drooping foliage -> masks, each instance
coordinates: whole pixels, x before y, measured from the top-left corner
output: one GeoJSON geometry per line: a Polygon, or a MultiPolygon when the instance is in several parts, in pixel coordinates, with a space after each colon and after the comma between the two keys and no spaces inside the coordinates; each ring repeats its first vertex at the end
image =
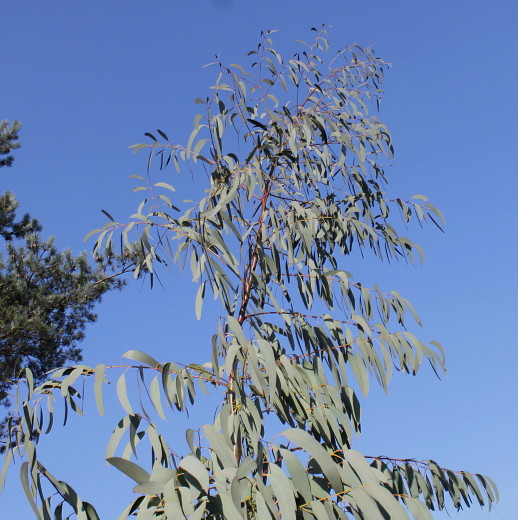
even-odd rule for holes
{"type": "MultiPolygon", "coordinates": [[[[158,519],[359,519],[372,520],[432,518],[430,511],[443,509],[449,499],[455,508],[492,504],[498,497],[491,479],[463,471],[452,472],[432,461],[364,456],[352,447],[361,428],[359,391],[366,395],[373,380],[386,389],[395,371],[416,375],[424,363],[439,373],[444,372],[444,353],[438,342],[425,343],[408,330],[412,321],[421,324],[410,303],[397,292],[364,285],[343,268],[349,255],[413,262],[422,255],[419,246],[397,231],[397,220],[441,223],[441,214],[421,194],[408,200],[387,196],[384,164],[393,152],[388,128],[375,117],[385,65],[372,51],[353,46],[329,60],[325,28],[288,60],[275,51],[269,32],[249,55],[253,63],[249,68],[217,62],[218,75],[210,97],[199,101],[205,108],[185,146],[169,143],[165,133],[147,134],[151,141],[134,148],[148,150],[150,164],[158,159],[161,168],[206,170],[208,181],[207,195],[198,203],[184,209],[169,182],[148,183],[149,194],[129,223],[110,222],[98,233],[97,248],[100,252],[120,234],[123,250],[145,252],[139,267],[153,274],[159,263],[188,265],[199,288],[193,309],[200,318],[203,304],[210,292],[222,303],[223,313],[204,365],[161,362],[138,350],[125,353],[128,362],[117,380],[117,395],[126,414],[116,426],[107,448],[107,461],[135,481],[136,497],[119,518],[158,519]],[[181,413],[194,404],[200,389],[220,402],[215,420],[185,433],[189,448],[183,455],[167,443],[171,426],[160,422],[168,407],[181,413]],[[135,370],[142,393],[138,405],[128,392],[126,375],[135,370]],[[135,458],[138,451],[150,452],[153,463],[146,466],[135,458]],[[272,423],[284,425],[282,434],[271,438],[272,423]]],[[[52,379],[35,389],[27,370],[26,395],[18,401],[18,423],[10,432],[13,442],[4,467],[15,457],[24,457],[20,478],[37,518],[64,518],[69,505],[80,519],[98,519],[94,506],[80,500],[71,486],[55,478],[38,457],[37,444],[52,427],[53,409],[43,404],[45,395],[51,403],[62,395],[68,408],[81,413],[80,381],[91,380],[99,412],[104,412],[103,389],[114,368],[99,364],[94,368],[80,365],[55,371],[52,379]]]]}

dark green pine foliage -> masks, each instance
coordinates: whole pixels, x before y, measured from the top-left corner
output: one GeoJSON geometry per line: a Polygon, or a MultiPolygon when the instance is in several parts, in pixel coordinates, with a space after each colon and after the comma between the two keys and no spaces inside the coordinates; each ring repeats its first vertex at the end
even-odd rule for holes
{"type": "MultiPolygon", "coordinates": [[[[30,367],[36,381],[41,382],[47,371],[67,363],[81,360],[80,342],[83,338],[86,325],[95,321],[94,307],[108,290],[121,284],[120,280],[112,279],[105,281],[105,266],[91,267],[84,253],[74,257],[70,250],[59,251],[54,244],[54,239],[42,240],[38,232],[26,232],[15,238],[19,221],[0,229],[0,233],[4,239],[4,251],[0,256],[0,370],[16,374],[24,367],[30,367]]],[[[7,192],[0,199],[0,208],[10,207],[13,212],[17,205],[13,194],[7,192]]],[[[5,391],[10,385],[9,380],[0,382],[0,390],[5,391]]],[[[33,223],[32,230],[40,227],[33,223]]]]}
{"type": "Polygon", "coordinates": [[[0,121],[0,167],[11,166],[14,159],[12,155],[10,155],[11,151],[20,147],[20,143],[18,141],[18,133],[21,127],[20,123],[16,121],[10,126],[7,120],[0,121]],[[8,156],[3,158],[2,156],[8,156]]]}
{"type": "MultiPolygon", "coordinates": [[[[121,281],[114,278],[106,279],[106,272],[113,264],[100,260],[97,266],[90,265],[84,253],[74,257],[70,250],[59,251],[54,244],[54,239],[42,240],[40,224],[27,213],[17,219],[18,202],[13,193],[7,192],[0,196],[0,240],[3,250],[0,254],[0,375],[0,402],[5,405],[9,402],[8,391],[24,368],[29,366],[36,382],[42,381],[49,370],[67,363],[81,361],[81,350],[78,343],[83,339],[86,325],[95,321],[94,307],[108,290],[121,286],[121,281]]],[[[17,121],[10,127],[5,120],[0,126],[0,153],[6,155],[20,145],[16,141],[20,125],[17,121]]],[[[13,165],[13,156],[9,155],[0,162],[1,167],[13,165]]]]}
{"type": "MultiPolygon", "coordinates": [[[[445,468],[432,460],[413,460],[406,454],[368,457],[353,448],[361,429],[361,408],[372,384],[378,384],[386,391],[395,372],[416,376],[425,364],[440,374],[446,369],[441,344],[416,337],[420,322],[411,304],[400,293],[359,281],[348,271],[350,254],[358,259],[412,262],[423,255],[418,245],[398,231],[404,221],[441,223],[441,214],[421,194],[405,200],[388,194],[384,166],[393,154],[390,133],[376,115],[385,63],[370,51],[354,46],[329,58],[325,29],[293,56],[283,57],[274,49],[269,32],[250,54],[253,64],[248,68],[216,62],[218,76],[210,96],[198,102],[205,106],[186,145],[169,143],[165,133],[147,134],[152,142],[134,147],[150,151],[148,166],[157,155],[162,169],[171,165],[181,172],[199,169],[206,180],[206,195],[198,202],[183,202],[170,184],[161,181],[138,188],[148,193],[129,223],[110,222],[99,232],[97,244],[101,249],[122,231],[123,253],[145,252],[136,269],[153,270],[157,263],[178,263],[190,270],[198,289],[193,312],[200,318],[204,301],[212,295],[221,303],[220,323],[205,323],[215,333],[202,364],[180,364],[168,359],[159,361],[139,350],[126,351],[124,366],[78,366],[58,369],[50,380],[35,388],[28,370],[12,417],[19,422],[9,433],[14,444],[5,457],[4,474],[13,459],[20,459],[21,484],[37,518],[98,520],[97,511],[68,484],[51,475],[50,464],[40,458],[37,444],[54,424],[54,400],[64,401],[66,408],[81,413],[83,406],[82,388],[92,389],[100,414],[104,411],[105,382],[117,379],[116,394],[125,413],[107,443],[106,460],[131,480],[135,496],[118,519],[159,520],[430,520],[434,510],[493,504],[499,497],[489,477],[445,468]],[[178,445],[178,418],[165,422],[166,416],[185,412],[198,401],[200,391],[211,395],[216,412],[207,411],[207,423],[185,430],[186,446],[178,445]]],[[[81,472],[81,463],[73,461],[69,470],[81,472]]]]}

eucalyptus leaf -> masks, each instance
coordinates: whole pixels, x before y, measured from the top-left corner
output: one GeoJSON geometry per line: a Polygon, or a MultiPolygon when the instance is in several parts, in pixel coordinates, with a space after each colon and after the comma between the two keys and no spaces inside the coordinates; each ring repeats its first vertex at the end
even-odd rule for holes
{"type": "Polygon", "coordinates": [[[138,484],[141,484],[150,480],[150,474],[145,470],[136,464],[128,460],[118,457],[110,457],[106,461],[118,469],[133,480],[138,484]]]}

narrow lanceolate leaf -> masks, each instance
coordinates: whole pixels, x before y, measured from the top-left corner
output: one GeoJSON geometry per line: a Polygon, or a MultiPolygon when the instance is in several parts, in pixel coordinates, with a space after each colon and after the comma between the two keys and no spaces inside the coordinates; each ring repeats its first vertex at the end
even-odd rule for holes
{"type": "Polygon", "coordinates": [[[138,350],[129,350],[122,356],[125,358],[137,361],[140,363],[143,363],[155,369],[159,364],[154,358],[143,352],[138,350]]]}
{"type": "Polygon", "coordinates": [[[204,433],[210,444],[213,455],[220,459],[225,468],[231,468],[236,466],[236,459],[231,449],[227,443],[223,435],[216,430],[213,425],[205,425],[203,428],[204,433]]]}
{"type": "Polygon", "coordinates": [[[390,492],[385,488],[378,484],[379,485],[369,485],[365,487],[365,490],[369,496],[375,500],[377,504],[381,505],[391,519],[404,520],[408,520],[408,513],[390,492]]]}
{"type": "Polygon", "coordinates": [[[149,481],[151,477],[149,473],[138,465],[128,460],[118,457],[110,457],[106,461],[118,469],[133,480],[138,484],[144,483],[149,481]]]}
{"type": "Polygon", "coordinates": [[[350,449],[348,450],[344,450],[343,454],[346,460],[358,477],[363,485],[368,486],[379,486],[379,481],[371,467],[367,462],[361,453],[355,450],[350,449]]]}
{"type": "Polygon", "coordinates": [[[36,498],[31,488],[32,488],[31,483],[29,483],[29,463],[26,461],[21,464],[20,470],[20,477],[23,489],[27,499],[29,503],[37,518],[40,519],[41,517],[36,504],[35,498],[36,498]]]}
{"type": "Polygon", "coordinates": [[[489,500],[490,507],[493,502],[498,502],[499,496],[498,490],[495,484],[491,478],[477,474],[476,476],[482,484],[488,496],[489,500]]]}
{"type": "MultiPolygon", "coordinates": [[[[84,504],[74,489],[67,483],[57,479],[46,469],[43,470],[45,477],[51,482],[53,486],[65,500],[67,504],[71,506],[76,514],[78,519],[85,520],[89,520],[85,512],[84,504]]],[[[93,511],[96,516],[95,509],[92,506],[89,510],[93,511]]]]}
{"type": "Polygon", "coordinates": [[[187,455],[189,456],[184,457],[180,463],[179,467],[184,470],[196,479],[202,489],[207,493],[209,488],[209,474],[206,468],[201,461],[196,458],[192,455],[187,455]]]}
{"type": "Polygon", "coordinates": [[[296,520],[296,510],[297,508],[294,496],[294,489],[291,482],[281,468],[274,464],[269,466],[269,479],[277,500],[282,520],[296,520]]]}
{"type": "Polygon", "coordinates": [[[103,385],[105,381],[105,372],[106,366],[103,364],[98,364],[95,369],[95,375],[94,390],[96,405],[100,415],[104,415],[103,385]]]}
{"type": "Polygon", "coordinates": [[[2,471],[0,474],[0,494],[3,489],[7,472],[12,461],[13,457],[13,451],[11,450],[6,450],[6,451],[3,463],[2,471]]]}
{"type": "Polygon", "coordinates": [[[353,352],[348,358],[349,364],[351,367],[355,377],[364,396],[367,396],[369,392],[369,376],[364,362],[361,356],[357,352],[353,352]]]}
{"type": "Polygon", "coordinates": [[[349,490],[346,496],[347,500],[352,508],[360,514],[360,518],[372,520],[386,520],[387,517],[383,514],[377,502],[368,494],[367,490],[360,487],[357,487],[349,490]]]}
{"type": "Polygon", "coordinates": [[[124,372],[119,378],[117,384],[117,393],[120,403],[126,412],[130,415],[134,415],[131,405],[128,398],[126,384],[126,380],[124,372]]]}
{"type": "Polygon", "coordinates": [[[311,484],[306,469],[302,464],[300,460],[291,450],[281,449],[280,452],[281,453],[291,478],[295,492],[296,493],[300,494],[304,501],[305,502],[311,502],[313,495],[311,491],[311,484]]]}
{"type": "Polygon", "coordinates": [[[165,420],[166,418],[163,410],[160,393],[160,388],[158,380],[159,376],[155,376],[151,382],[149,387],[150,395],[151,400],[155,409],[161,418],[165,420]]]}
{"type": "Polygon", "coordinates": [[[100,520],[100,518],[95,509],[93,505],[87,502],[83,502],[83,511],[85,512],[86,516],[86,520],[100,520]]]}
{"type": "Polygon", "coordinates": [[[163,182],[158,182],[154,184],[154,186],[163,188],[171,191],[174,192],[176,191],[174,187],[171,185],[167,183],[163,182]]]}
{"type": "Polygon", "coordinates": [[[415,498],[409,497],[408,496],[403,498],[405,504],[408,508],[413,516],[414,520],[433,520],[433,517],[430,511],[423,502],[415,498]]]}
{"type": "Polygon", "coordinates": [[[306,431],[294,428],[282,431],[282,435],[302,448],[311,455],[311,456],[321,468],[324,475],[325,475],[336,492],[342,491],[343,487],[339,470],[337,465],[323,446],[312,437],[306,431]]]}
{"type": "Polygon", "coordinates": [[[195,303],[195,307],[196,319],[199,320],[201,319],[202,308],[204,300],[205,294],[205,287],[206,283],[204,280],[200,285],[197,292],[195,303]]]}
{"type": "Polygon", "coordinates": [[[123,437],[128,430],[129,429],[135,431],[137,430],[142,419],[138,416],[133,415],[124,417],[117,425],[114,430],[111,437],[106,450],[105,457],[108,458],[113,457],[123,437]]]}
{"type": "Polygon", "coordinates": [[[274,353],[271,344],[261,338],[257,340],[259,348],[265,364],[266,373],[268,377],[268,399],[271,403],[276,390],[277,376],[277,367],[274,353]]]}

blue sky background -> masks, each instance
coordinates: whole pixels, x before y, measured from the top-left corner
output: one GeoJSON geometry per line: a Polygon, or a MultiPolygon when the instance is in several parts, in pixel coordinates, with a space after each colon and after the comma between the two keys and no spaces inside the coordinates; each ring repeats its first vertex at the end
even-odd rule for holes
{"type": "MultiPolygon", "coordinates": [[[[274,40],[281,51],[295,39],[310,39],[309,27],[331,23],[330,41],[338,48],[354,43],[370,46],[394,67],[387,74],[380,118],[389,125],[397,152],[389,176],[391,193],[404,197],[423,192],[446,214],[446,234],[430,228],[412,235],[424,248],[426,260],[424,267],[384,266],[373,261],[348,267],[358,278],[400,292],[414,303],[426,326],[420,337],[440,340],[447,349],[448,377],[439,382],[427,368],[416,378],[395,375],[388,398],[375,388],[364,403],[363,435],[356,447],[366,454],[435,459],[443,466],[491,475],[499,486],[503,501],[490,513],[473,508],[451,517],[475,520],[515,519],[517,399],[516,278],[516,162],[518,107],[516,100],[518,33],[518,6],[510,0],[402,1],[270,1],[221,0],[215,1],[130,0],[26,2],[3,2],[0,8],[0,23],[3,45],[0,90],[0,119],[19,120],[24,124],[13,168],[1,170],[0,188],[15,192],[25,210],[41,220],[45,235],[56,235],[59,246],[82,251],[85,233],[104,223],[101,208],[123,221],[140,201],[128,176],[145,172],[145,155],[133,156],[127,146],[144,140],[142,133],[160,128],[174,141],[186,142],[197,107],[192,100],[205,95],[215,72],[201,68],[219,52],[227,63],[244,62],[246,53],[258,43],[260,30],[280,29],[274,40]]],[[[210,307],[200,324],[193,317],[195,286],[176,272],[162,275],[163,285],[151,291],[141,280],[130,284],[123,292],[108,295],[98,309],[99,321],[89,328],[83,345],[85,364],[120,363],[122,353],[136,347],[164,361],[205,361],[216,318],[210,307]]],[[[123,414],[121,408],[99,420],[91,399],[86,415],[43,441],[42,456],[57,477],[70,481],[83,498],[94,503],[103,519],[116,518],[130,499],[132,483],[104,463],[104,449],[113,426],[123,414]]],[[[0,518],[31,518],[32,514],[20,490],[16,468],[0,498],[0,518]]],[[[179,188],[192,189],[190,176],[178,177],[171,168],[169,180],[179,188]]],[[[212,410],[202,407],[191,418],[199,424],[212,421],[212,410]]],[[[184,428],[172,415],[166,427],[181,440],[184,428]]]]}

